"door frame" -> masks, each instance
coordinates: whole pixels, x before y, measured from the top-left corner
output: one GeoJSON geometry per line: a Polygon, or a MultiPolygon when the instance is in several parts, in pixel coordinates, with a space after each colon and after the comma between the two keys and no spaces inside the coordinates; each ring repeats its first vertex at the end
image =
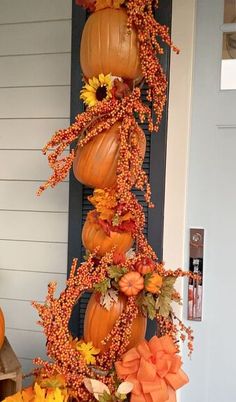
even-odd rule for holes
{"type": "MultiPolygon", "coordinates": [[[[169,98],[168,121],[166,171],[165,196],[164,219],[163,258],[167,266],[171,268],[183,267],[187,269],[186,262],[188,238],[188,230],[186,230],[186,211],[187,191],[188,169],[189,145],[191,130],[192,94],[193,72],[195,41],[196,0],[173,0],[172,5],[172,40],[180,49],[180,55],[172,54],[170,66],[169,98]]],[[[183,281],[179,279],[177,287],[181,294],[183,293],[183,281]]],[[[177,312],[180,318],[183,314],[183,308],[178,305],[177,312]]]]}

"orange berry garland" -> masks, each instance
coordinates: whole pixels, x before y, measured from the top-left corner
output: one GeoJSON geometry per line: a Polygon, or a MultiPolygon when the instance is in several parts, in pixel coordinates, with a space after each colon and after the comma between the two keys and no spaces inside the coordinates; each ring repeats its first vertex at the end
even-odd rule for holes
{"type": "MultiPolygon", "coordinates": [[[[147,121],[149,130],[157,132],[166,100],[167,79],[158,58],[163,52],[159,39],[177,52],[171,41],[167,27],[160,25],[153,16],[153,0],[75,0],[89,11],[101,13],[91,17],[90,21],[99,20],[102,15],[122,15],[127,24],[121,28],[127,31],[127,35],[134,35],[137,41],[134,45],[138,55],[139,77],[114,77],[112,71],[98,71],[98,77],[84,77],[84,86],[81,92],[81,96],[88,107],[85,111],[77,116],[74,123],[66,129],[57,131],[43,149],[53,173],[51,177],[38,190],[38,196],[49,187],[53,187],[65,178],[73,164],[75,176],[82,182],[94,188],[94,193],[89,198],[95,209],[88,214],[82,233],[83,243],[87,250],[87,260],[78,267],[74,258],[65,290],[56,299],[55,294],[56,284],[52,283],[48,285],[48,293],[44,305],[34,302],[33,305],[38,311],[47,341],[46,346],[50,362],[37,358],[34,362],[39,366],[34,373],[51,377],[57,373],[64,376],[67,388],[73,391],[70,396],[79,401],[89,402],[96,401],[84,384],[84,379],[95,379],[107,385],[111,394],[110,401],[123,399],[117,396],[117,375],[115,363],[120,360],[132,344],[137,323],[140,319],[144,325],[141,332],[143,337],[147,318],[155,319],[161,335],[169,335],[179,350],[179,340],[187,340],[190,355],[193,349],[193,341],[192,330],[184,325],[175,315],[171,306],[171,302],[181,303],[181,297],[174,287],[177,278],[184,277],[199,279],[197,275],[180,270],[167,270],[157,257],[143,233],[145,222],[144,212],[136,197],[131,191],[133,187],[144,191],[146,201],[149,207],[153,207],[151,200],[151,190],[146,173],[142,168],[145,146],[142,129],[137,124],[147,121]],[[69,330],[69,323],[73,307],[85,291],[94,292],[86,313],[84,340],[73,339],[69,330]],[[96,328],[100,323],[100,315],[111,318],[112,324],[106,322],[108,330],[96,333],[96,328]],[[64,153],[70,144],[77,139],[77,147],[66,155],[64,153]],[[147,86],[145,103],[141,97],[141,88],[144,82],[147,86]],[[91,320],[91,307],[96,304],[96,311],[92,314],[100,314],[91,320]],[[111,316],[125,298],[121,311],[111,316]],[[111,133],[117,145],[108,156],[113,141],[111,133]],[[123,245],[121,240],[112,240],[128,236],[128,241],[123,245]],[[106,148],[100,149],[100,141],[106,139],[106,148]],[[98,168],[104,163],[103,178],[98,168]],[[135,250],[129,250],[134,242],[135,250]],[[90,170],[84,171],[89,164],[90,170]],[[93,339],[97,342],[94,346],[93,339]]],[[[87,52],[85,40],[83,53],[87,52]]]]}

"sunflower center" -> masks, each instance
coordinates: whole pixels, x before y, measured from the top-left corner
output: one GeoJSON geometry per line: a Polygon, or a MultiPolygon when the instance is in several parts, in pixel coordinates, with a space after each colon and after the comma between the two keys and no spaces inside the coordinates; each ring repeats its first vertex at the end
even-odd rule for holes
{"type": "Polygon", "coordinates": [[[107,87],[105,86],[99,86],[96,91],[96,99],[99,101],[101,101],[106,98],[107,94],[107,87]]]}

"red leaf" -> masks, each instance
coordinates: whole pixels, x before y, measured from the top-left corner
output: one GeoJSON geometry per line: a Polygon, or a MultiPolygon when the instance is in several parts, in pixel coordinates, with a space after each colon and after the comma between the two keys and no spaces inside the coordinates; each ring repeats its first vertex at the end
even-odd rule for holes
{"type": "Polygon", "coordinates": [[[92,12],[95,11],[96,1],[97,0],[77,0],[75,1],[76,5],[77,5],[81,6],[86,9],[92,12]]]}

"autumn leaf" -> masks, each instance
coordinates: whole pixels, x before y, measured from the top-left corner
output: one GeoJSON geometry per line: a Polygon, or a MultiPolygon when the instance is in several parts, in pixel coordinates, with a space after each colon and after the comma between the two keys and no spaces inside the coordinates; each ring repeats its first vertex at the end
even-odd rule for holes
{"type": "Polygon", "coordinates": [[[113,304],[118,302],[118,291],[113,289],[109,289],[105,294],[101,296],[100,300],[100,304],[107,310],[110,311],[111,307],[112,309],[113,304]]]}
{"type": "Polygon", "coordinates": [[[96,291],[102,294],[106,294],[108,290],[111,286],[110,279],[107,278],[102,281],[98,283],[93,286],[96,291]]]}
{"type": "Polygon", "coordinates": [[[144,315],[149,317],[152,321],[155,318],[156,314],[156,301],[153,294],[149,293],[145,294],[144,291],[138,298],[137,300],[138,304],[141,308],[142,311],[144,315]]]}
{"type": "Polygon", "coordinates": [[[120,216],[120,222],[131,220],[135,219],[134,218],[131,212],[129,212],[124,215],[120,216]]]}
{"type": "Polygon", "coordinates": [[[37,379],[37,383],[43,388],[63,388],[66,386],[65,377],[61,374],[57,374],[55,375],[47,378],[41,379],[43,380],[37,379]]]}
{"type": "Polygon", "coordinates": [[[168,317],[172,309],[171,305],[173,292],[174,290],[174,286],[176,279],[175,277],[165,277],[164,279],[163,277],[163,282],[159,296],[156,303],[156,308],[158,312],[158,314],[162,315],[164,317],[168,317]]]}
{"type": "Polygon", "coordinates": [[[46,391],[46,389],[42,389],[38,383],[35,383],[34,387],[35,395],[34,401],[37,402],[41,402],[45,401],[46,391]]]}
{"type": "Polygon", "coordinates": [[[31,402],[35,401],[35,393],[33,387],[29,387],[22,390],[22,391],[8,397],[3,400],[3,402],[31,402]]]}
{"type": "Polygon", "coordinates": [[[125,267],[121,267],[114,265],[113,265],[108,268],[108,274],[111,279],[115,279],[116,282],[118,282],[123,275],[127,273],[127,269],[125,267]]]}
{"type": "Polygon", "coordinates": [[[113,402],[114,399],[112,397],[107,391],[104,391],[102,395],[99,396],[98,401],[101,402],[113,402]]]}
{"type": "Polygon", "coordinates": [[[126,381],[124,381],[119,385],[117,390],[115,394],[115,395],[118,399],[122,401],[127,400],[127,394],[131,392],[132,391],[134,386],[133,383],[126,381]]]}
{"type": "Polygon", "coordinates": [[[84,384],[88,391],[93,394],[96,400],[104,402],[105,401],[111,401],[111,397],[110,392],[108,386],[103,383],[100,381],[94,379],[86,378],[84,380],[84,384]],[[104,397],[106,398],[107,395],[109,399],[104,399],[104,397]]]}
{"type": "Polygon", "coordinates": [[[134,249],[132,247],[131,249],[127,251],[125,255],[128,260],[130,259],[135,258],[136,254],[134,249]]]}
{"type": "Polygon", "coordinates": [[[89,342],[87,343],[83,342],[78,344],[77,349],[84,358],[87,364],[95,364],[96,362],[96,360],[94,356],[100,353],[100,349],[95,348],[92,343],[93,342],[89,342]]]}
{"type": "Polygon", "coordinates": [[[93,193],[93,195],[88,197],[89,201],[93,204],[99,214],[99,218],[103,220],[110,220],[113,218],[117,204],[116,194],[115,193],[114,189],[107,190],[99,189],[95,189],[93,193]]]}
{"type": "Polygon", "coordinates": [[[48,390],[47,395],[45,401],[48,402],[64,402],[68,400],[68,397],[65,397],[65,395],[63,395],[63,391],[58,388],[54,389],[48,390]]]}
{"type": "Polygon", "coordinates": [[[113,255],[113,261],[115,265],[117,265],[124,264],[126,260],[126,257],[124,253],[115,251],[113,255]]]}
{"type": "Polygon", "coordinates": [[[30,387],[25,389],[20,392],[16,393],[16,394],[5,399],[4,398],[4,402],[67,402],[69,397],[69,396],[66,389],[62,390],[58,387],[54,388],[42,388],[37,382],[34,384],[34,388],[30,387]]]}

